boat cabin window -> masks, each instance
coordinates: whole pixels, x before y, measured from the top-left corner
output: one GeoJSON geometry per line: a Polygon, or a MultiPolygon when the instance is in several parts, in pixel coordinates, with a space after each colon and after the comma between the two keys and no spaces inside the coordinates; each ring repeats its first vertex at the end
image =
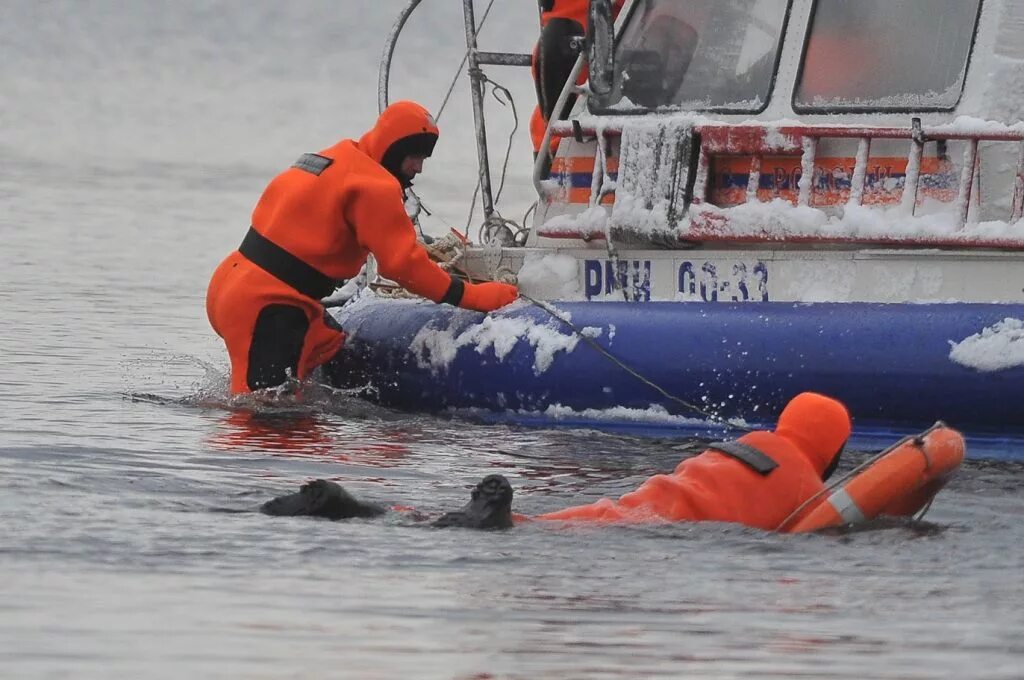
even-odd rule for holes
{"type": "Polygon", "coordinates": [[[781,38],[788,15],[790,0],[647,0],[635,4],[617,43],[616,52],[616,73],[612,93],[600,103],[605,108],[619,110],[646,110],[662,108],[713,111],[756,112],[765,109],[773,85],[781,38]]]}
{"type": "Polygon", "coordinates": [[[979,13],[980,0],[816,0],[803,56],[800,75],[794,98],[794,109],[799,111],[946,110],[953,109],[960,99],[979,13]]]}

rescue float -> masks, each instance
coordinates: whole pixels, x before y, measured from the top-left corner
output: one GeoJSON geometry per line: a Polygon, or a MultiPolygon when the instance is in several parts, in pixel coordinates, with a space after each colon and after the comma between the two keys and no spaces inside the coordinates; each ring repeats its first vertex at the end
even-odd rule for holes
{"type": "Polygon", "coordinates": [[[845,526],[857,526],[882,517],[911,518],[926,512],[935,496],[948,482],[959,468],[965,457],[965,443],[962,435],[940,421],[923,433],[907,437],[884,450],[865,463],[830,484],[826,493],[809,499],[778,527],[779,531],[801,533],[845,526]]]}
{"type": "MultiPolygon", "coordinates": [[[[458,243],[438,257],[461,277],[517,281],[525,299],[490,316],[364,290],[333,311],[348,333],[347,348],[327,369],[328,380],[339,387],[368,387],[367,394],[387,405],[414,410],[472,412],[487,418],[537,425],[565,424],[717,436],[726,423],[769,427],[792,395],[810,389],[841,399],[854,415],[859,446],[921,431],[940,418],[965,433],[973,456],[1024,460],[1024,218],[1024,4],[1013,0],[630,0],[613,26],[609,0],[591,0],[587,42],[561,92],[560,103],[577,100],[568,117],[550,122],[543,147],[557,139],[555,155],[539,154],[533,172],[538,201],[529,226],[503,218],[493,203],[482,101],[485,66],[530,63],[529,55],[486,52],[477,46],[473,1],[463,0],[480,166],[481,244],[458,243]],[[586,64],[591,77],[587,87],[574,84],[586,64]]],[[[389,38],[381,71],[381,105],[386,104],[390,53],[419,0],[410,1],[389,38]]]]}

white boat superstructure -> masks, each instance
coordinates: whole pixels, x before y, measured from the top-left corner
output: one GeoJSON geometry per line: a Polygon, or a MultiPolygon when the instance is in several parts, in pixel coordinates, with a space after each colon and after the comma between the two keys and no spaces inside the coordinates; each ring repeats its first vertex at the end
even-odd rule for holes
{"type": "Polygon", "coordinates": [[[477,279],[514,279],[526,295],[557,307],[521,305],[484,319],[434,306],[365,299],[338,312],[356,351],[357,365],[340,367],[374,384],[382,401],[407,408],[475,409],[533,422],[565,419],[603,426],[636,409],[659,418],[732,418],[769,422],[793,394],[811,389],[842,398],[859,420],[860,431],[911,432],[942,418],[974,440],[1024,441],[1024,27],[1024,2],[1007,0],[628,0],[612,32],[611,0],[591,0],[588,40],[554,108],[567,114],[551,122],[534,167],[538,205],[526,239],[512,239],[491,200],[481,73],[488,64],[530,64],[530,56],[487,52],[477,48],[473,0],[464,0],[467,52],[476,120],[485,243],[461,248],[452,270],[477,279]],[[576,85],[585,66],[589,66],[589,85],[576,85]]]}

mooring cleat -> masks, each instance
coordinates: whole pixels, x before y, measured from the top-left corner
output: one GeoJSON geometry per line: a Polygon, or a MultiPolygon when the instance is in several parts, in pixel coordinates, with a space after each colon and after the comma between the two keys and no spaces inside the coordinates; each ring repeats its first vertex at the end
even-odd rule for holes
{"type": "Polygon", "coordinates": [[[264,514],[275,516],[316,516],[336,520],[351,518],[361,518],[378,516],[387,512],[384,508],[375,504],[359,501],[337,483],[320,479],[302,485],[299,492],[275,498],[263,504],[260,509],[264,514]]]}
{"type": "Polygon", "coordinates": [[[504,476],[496,474],[487,476],[477,484],[472,492],[470,501],[460,510],[444,514],[431,524],[435,527],[454,527],[480,529],[507,529],[513,526],[511,507],[513,492],[512,486],[504,476]]]}

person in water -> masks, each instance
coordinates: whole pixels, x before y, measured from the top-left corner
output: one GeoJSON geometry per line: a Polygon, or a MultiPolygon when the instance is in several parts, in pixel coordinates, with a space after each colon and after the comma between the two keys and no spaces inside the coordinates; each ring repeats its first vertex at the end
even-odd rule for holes
{"type": "MultiPolygon", "coordinates": [[[[808,500],[826,489],[824,483],[835,470],[852,429],[848,411],[839,401],[817,393],[807,392],[794,396],[781,413],[774,431],[752,431],[735,441],[710,444],[701,454],[681,461],[671,474],[654,475],[635,490],[615,500],[606,499],[535,516],[532,520],[625,523],[708,521],[735,523],[766,530],[775,530],[808,500]]],[[[304,486],[300,492],[277,498],[263,505],[261,511],[271,515],[314,515],[337,519],[373,516],[385,512],[385,508],[356,500],[335,483],[318,480],[304,486]]],[[[460,512],[443,515],[434,525],[479,528],[505,528],[513,526],[511,485],[501,475],[490,475],[477,485],[470,501],[460,512]]]]}
{"type": "Polygon", "coordinates": [[[357,140],[345,139],[317,153],[306,153],[269,183],[253,211],[251,226],[239,248],[224,259],[211,277],[205,305],[211,326],[226,343],[231,365],[231,393],[236,394],[281,385],[291,378],[302,380],[341,349],[346,335],[320,302],[343,280],[355,276],[372,253],[381,275],[430,300],[488,313],[517,299],[517,287],[501,282],[465,283],[439,268],[416,238],[415,228],[404,208],[404,193],[432,153],[440,132],[428,110],[413,101],[399,101],[386,108],[372,129],[357,140]]]}

